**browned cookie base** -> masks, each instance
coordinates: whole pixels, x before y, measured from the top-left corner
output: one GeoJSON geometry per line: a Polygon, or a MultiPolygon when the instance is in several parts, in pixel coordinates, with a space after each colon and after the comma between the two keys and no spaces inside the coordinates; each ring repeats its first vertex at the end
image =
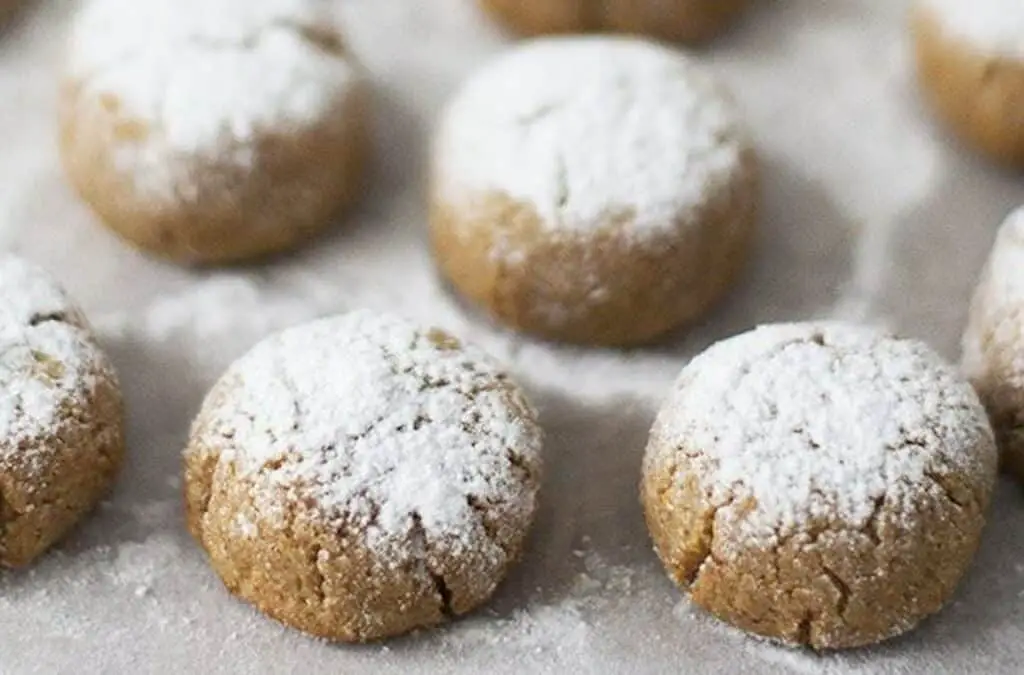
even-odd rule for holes
{"type": "MultiPolygon", "coordinates": [[[[520,558],[526,535],[522,524],[503,517],[500,507],[471,498],[467,501],[483,525],[470,544],[429,538],[422,525],[411,529],[407,541],[395,542],[398,549],[411,554],[397,561],[369,544],[368,524],[342,512],[327,519],[312,501],[304,498],[302,484],[272,495],[273,514],[266,512],[268,486],[240,473],[224,452],[238,452],[233,439],[215,434],[207,415],[200,413],[185,455],[185,503],[189,530],[208,555],[209,561],[229,591],[284,624],[325,639],[346,642],[369,642],[433,626],[475,609],[490,598],[510,567],[520,558]]],[[[528,491],[535,494],[540,482],[540,466],[534,460],[518,454],[518,448],[508,448],[509,463],[528,491]]],[[[504,404],[532,425],[534,416],[517,388],[505,379],[495,380],[488,392],[502,396],[504,404]]],[[[233,391],[231,380],[222,380],[209,395],[204,410],[217,408],[233,391]]],[[[436,329],[429,339],[458,348],[458,340],[436,329]]],[[[423,387],[446,385],[425,381],[423,387]]]]}
{"type": "Polygon", "coordinates": [[[242,481],[212,481],[212,464],[186,463],[188,529],[208,553],[210,563],[230,592],[247,601],[272,618],[317,637],[344,642],[369,642],[433,626],[470,611],[486,601],[521,553],[522,536],[503,531],[500,523],[492,523],[494,543],[508,551],[507,566],[492,576],[493,564],[482,555],[477,560],[463,553],[457,561],[442,550],[427,551],[431,564],[392,567],[358,541],[358,536],[339,535],[298,502],[289,506],[287,531],[264,520],[252,504],[252,487],[242,481]],[[240,515],[252,522],[259,535],[243,539],[234,532],[240,515]]]}
{"type": "Polygon", "coordinates": [[[482,7],[516,32],[527,35],[605,31],[642,34],[667,40],[694,43],[706,41],[720,33],[732,23],[747,6],[749,0],[676,0],[672,3],[629,0],[479,0],[482,7]]]}
{"type": "Polygon", "coordinates": [[[881,503],[873,521],[864,530],[851,530],[822,519],[795,537],[781,539],[776,548],[753,548],[725,557],[716,546],[715,509],[707,504],[704,487],[689,479],[678,485],[676,477],[685,467],[671,467],[646,477],[641,486],[641,496],[656,551],[673,579],[696,604],[723,620],[746,631],[794,645],[805,645],[817,649],[842,649],[875,644],[906,631],[941,608],[950,599],[978,547],[990,495],[977,493],[966,481],[949,476],[942,481],[946,497],[921,497],[915,514],[921,525],[910,531],[881,503]]]}
{"type": "Polygon", "coordinates": [[[0,566],[17,567],[27,565],[65,535],[84,513],[90,510],[109,489],[122,463],[124,447],[122,399],[118,385],[107,373],[95,373],[97,383],[93,396],[80,407],[62,410],[59,424],[51,436],[34,440],[7,463],[0,463],[0,566]],[[42,470],[32,462],[32,447],[46,447],[47,464],[42,470]]]}
{"type": "Polygon", "coordinates": [[[133,142],[143,143],[154,130],[124,114],[116,100],[104,100],[101,105],[85,100],[78,84],[68,83],[63,90],[61,110],[61,152],[65,169],[73,186],[113,232],[140,249],[184,264],[232,263],[286,250],[324,230],[340,212],[354,203],[361,192],[370,146],[367,91],[354,95],[319,124],[308,129],[283,133],[263,133],[254,148],[255,166],[246,167],[196,160],[192,170],[197,177],[197,194],[155,199],[135,187],[134,177],[117,168],[117,145],[133,142]]]}
{"type": "Polygon", "coordinates": [[[604,232],[583,238],[547,230],[531,207],[496,193],[470,207],[456,206],[433,198],[430,218],[433,253],[441,271],[460,293],[505,326],[552,340],[581,344],[616,346],[648,343],[699,316],[730,288],[748,256],[756,222],[757,173],[753,153],[748,153],[745,170],[735,184],[709,203],[695,221],[652,243],[641,245],[623,239],[621,223],[610,222],[604,232]],[[524,253],[514,262],[493,253],[503,246],[524,253]],[[597,299],[580,279],[598,279],[603,294],[597,299]],[[552,317],[551,307],[563,308],[565,317],[552,317]]]}

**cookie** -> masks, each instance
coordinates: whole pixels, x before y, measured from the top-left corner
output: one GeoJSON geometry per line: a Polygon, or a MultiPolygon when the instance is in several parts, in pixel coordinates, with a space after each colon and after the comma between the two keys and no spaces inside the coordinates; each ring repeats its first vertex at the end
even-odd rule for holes
{"type": "Polygon", "coordinates": [[[1024,481],[1024,207],[1011,214],[1001,228],[972,300],[968,323],[963,338],[963,369],[979,393],[988,411],[1000,445],[1003,466],[1020,479],[1024,481]]]}
{"type": "Polygon", "coordinates": [[[315,0],[148,0],[92,0],[77,18],[60,103],[61,151],[69,181],[111,230],[142,250],[184,263],[227,263],[283,251],[317,234],[359,196],[369,150],[368,89],[362,75],[342,45],[339,33],[324,15],[325,6],[315,0]]]}
{"type": "Polygon", "coordinates": [[[541,464],[541,436],[534,413],[518,387],[483,354],[439,330],[422,330],[401,319],[362,311],[293,328],[263,342],[232,366],[209,394],[195,424],[185,456],[187,516],[190,529],[229,590],[284,623],[316,636],[347,642],[368,641],[430,626],[470,611],[488,599],[519,554],[535,511],[541,464]]]}
{"type": "Polygon", "coordinates": [[[31,562],[67,533],[105,495],[120,467],[124,449],[122,401],[118,381],[111,364],[100,349],[82,313],[44,271],[14,256],[0,256],[0,567],[21,567],[31,562]]]}
{"type": "Polygon", "coordinates": [[[829,650],[867,645],[904,633],[948,602],[976,552],[996,477],[997,453],[985,412],[971,386],[924,344],[845,324],[795,324],[763,327],[713,346],[684,368],[652,429],[643,464],[642,500],[655,548],[671,577],[697,605],[737,628],[790,644],[829,650]]]}
{"type": "Polygon", "coordinates": [[[583,344],[624,345],[648,342],[699,316],[729,288],[746,259],[755,224],[757,183],[754,153],[731,100],[713,77],[684,55],[646,41],[612,37],[541,38],[507,52],[472,76],[445,110],[433,146],[430,223],[433,254],[442,273],[460,293],[506,326],[550,339],[583,344]]]}
{"type": "Polygon", "coordinates": [[[1016,0],[918,0],[913,13],[913,27],[919,83],[925,97],[941,119],[969,146],[997,160],[1016,165],[1024,165],[1024,5],[1016,0]]]}
{"type": "Polygon", "coordinates": [[[732,24],[748,4],[746,0],[479,0],[481,6],[498,20],[519,33],[529,35],[607,31],[644,34],[662,39],[695,43],[710,39],[732,24]]]}

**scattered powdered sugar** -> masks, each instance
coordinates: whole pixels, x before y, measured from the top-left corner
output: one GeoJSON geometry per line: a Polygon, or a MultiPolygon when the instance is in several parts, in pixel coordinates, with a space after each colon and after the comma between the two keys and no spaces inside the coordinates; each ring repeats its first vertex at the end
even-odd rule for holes
{"type": "Polygon", "coordinates": [[[498,513],[509,528],[525,530],[534,514],[540,456],[540,433],[528,404],[486,356],[438,332],[422,331],[400,318],[361,311],[292,328],[264,341],[230,368],[202,411],[197,427],[205,445],[224,446],[219,461],[228,461],[255,482],[257,508],[270,517],[284,506],[276,502],[283,486],[289,495],[311,496],[323,517],[366,529],[368,544],[381,554],[404,556],[413,533],[421,527],[427,542],[456,552],[473,546],[483,533],[476,506],[498,513]]]}
{"type": "Polygon", "coordinates": [[[458,310],[435,286],[420,240],[423,211],[402,206],[420,202],[404,147],[418,147],[419,125],[480,55],[506,48],[469,0],[339,0],[353,48],[397,107],[380,125],[395,151],[381,178],[395,189],[377,190],[348,231],[267,268],[205,273],[182,272],[117,250],[62,188],[52,151],[52,66],[71,1],[39,2],[4,35],[2,92],[18,105],[5,106],[5,151],[0,160],[0,240],[59,270],[96,320],[109,315],[113,330],[104,334],[129,389],[130,455],[112,502],[28,572],[0,574],[0,671],[6,673],[263,672],[475,673],[758,673],[961,673],[975,675],[1018,671],[1024,639],[1020,614],[1024,577],[1013,570],[1024,554],[1020,531],[1024,519],[1019,490],[1008,478],[1001,484],[978,559],[952,606],[903,640],[831,657],[789,650],[741,636],[701,613],[675,617],[670,612],[678,596],[652,552],[637,502],[638,456],[651,422],[646,408],[630,413],[628,401],[662,398],[673,377],[695,351],[752,323],[809,316],[850,316],[833,302],[846,283],[848,258],[864,237],[880,238],[855,275],[879,282],[863,316],[878,318],[883,298],[900,299],[887,318],[941,344],[961,330],[962,312],[913,314],[931,299],[965,297],[978,272],[973,253],[989,246],[992,231],[970,220],[979,207],[1008,208],[1020,195],[1019,181],[957,152],[920,117],[904,53],[905,4],[888,0],[767,2],[733,33],[701,54],[734,85],[768,158],[765,242],[748,288],[707,322],[659,348],[628,351],[567,349],[509,338],[458,310]],[[284,629],[247,605],[231,600],[182,524],[178,455],[185,430],[210,380],[266,332],[315,317],[320,311],[359,305],[390,308],[450,327],[514,361],[519,376],[533,385],[548,434],[544,456],[550,460],[536,528],[520,565],[487,608],[436,632],[378,645],[339,649],[284,629]],[[609,564],[624,565],[600,590],[601,573],[572,554],[581,531],[590,533],[609,564]],[[619,577],[632,580],[628,596],[611,590],[619,577]],[[298,273],[316,283],[295,290],[288,281],[298,273]],[[155,497],[169,505],[163,516],[149,506],[155,497]],[[329,301],[306,306],[318,288],[329,301]],[[632,556],[621,555],[623,541],[635,548],[632,556]]]}
{"type": "Polygon", "coordinates": [[[535,207],[545,226],[579,232],[592,231],[617,217],[625,217],[632,234],[640,239],[676,226],[736,178],[746,140],[733,105],[710,74],[681,53],[641,40],[608,37],[578,38],[539,39],[504,54],[472,76],[451,103],[442,120],[434,147],[435,175],[440,197],[455,204],[499,193],[535,207]]]}
{"type": "Polygon", "coordinates": [[[42,457],[27,455],[22,442],[37,439],[54,431],[62,406],[86,396],[92,386],[94,374],[101,366],[101,358],[93,343],[83,316],[45,271],[14,256],[0,256],[0,474],[6,462],[38,462],[42,457]]]}
{"type": "Polygon", "coordinates": [[[336,298],[318,299],[323,292],[304,284],[298,289],[283,290],[277,287],[270,287],[244,274],[236,273],[221,273],[195,283],[180,293],[168,293],[154,302],[144,311],[119,311],[95,317],[94,325],[100,335],[119,342],[143,342],[150,346],[173,347],[177,352],[188,355],[190,363],[202,377],[203,382],[212,381],[236,358],[271,333],[338,311],[336,298]]]}
{"type": "Polygon", "coordinates": [[[947,31],[970,42],[971,46],[980,51],[1024,59],[1024,4],[1018,0],[919,0],[925,7],[929,8],[947,31]]]}
{"type": "Polygon", "coordinates": [[[189,188],[174,182],[187,180],[187,170],[174,167],[195,157],[247,166],[252,163],[255,137],[268,130],[283,131],[320,122],[351,90],[358,77],[352,65],[327,42],[336,38],[325,3],[315,0],[92,0],[83,10],[75,26],[69,58],[70,73],[88,94],[81,104],[109,106],[112,99],[128,120],[137,120],[151,127],[141,138],[136,133],[110,141],[118,143],[118,161],[139,180],[140,186],[164,193],[189,188]]]}
{"type": "Polygon", "coordinates": [[[737,514],[752,497],[753,511],[740,515],[740,531],[758,543],[804,530],[815,519],[861,529],[868,524],[880,500],[896,514],[909,514],[920,495],[939,489],[932,478],[957,472],[980,486],[994,481],[996,457],[987,418],[972,388],[923,343],[895,338],[871,329],[833,323],[772,325],[720,342],[693,361],[683,371],[656,424],[652,442],[653,462],[673,462],[676,452],[692,453],[689,463],[717,507],[735,500],[737,514]]]}

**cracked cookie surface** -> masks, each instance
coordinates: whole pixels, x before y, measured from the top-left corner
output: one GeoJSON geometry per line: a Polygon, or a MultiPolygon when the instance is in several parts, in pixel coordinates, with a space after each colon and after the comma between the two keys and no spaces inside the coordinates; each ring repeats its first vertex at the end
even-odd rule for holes
{"type": "Polygon", "coordinates": [[[61,96],[61,151],[67,172],[77,190],[115,232],[141,248],[184,262],[228,262],[278,251],[311,236],[328,225],[334,215],[354,201],[361,186],[369,146],[368,93],[362,74],[347,54],[338,31],[322,3],[312,0],[147,0],[93,0],[83,8],[73,30],[61,96]]]}
{"type": "Polygon", "coordinates": [[[685,367],[653,428],[644,461],[642,500],[655,547],[673,579],[703,608],[741,629],[786,642],[822,649],[867,645],[904,633],[948,601],[975,554],[994,484],[997,459],[991,430],[978,398],[968,383],[923,344],[850,325],[824,323],[767,326],[717,344],[685,367]]]}
{"type": "Polygon", "coordinates": [[[25,566],[59,539],[106,493],[120,466],[124,446],[121,393],[113,367],[100,350],[82,313],[44,271],[14,256],[0,256],[0,566],[25,566]]]}
{"type": "Polygon", "coordinates": [[[712,38],[732,23],[747,6],[748,0],[478,0],[479,4],[499,20],[518,32],[530,35],[553,33],[575,33],[593,31],[609,31],[646,34],[663,39],[690,42],[700,42],[712,38]]]}
{"type": "Polygon", "coordinates": [[[540,432],[532,409],[517,386],[483,354],[438,330],[422,330],[396,317],[358,312],[293,328],[263,342],[232,366],[210,393],[198,417],[185,456],[188,524],[228,588],[272,617],[314,635],[342,641],[369,641],[429,626],[470,611],[488,599],[518,555],[534,515],[541,471],[540,432]]]}
{"type": "Polygon", "coordinates": [[[755,221],[757,184],[754,154],[731,99],[711,75],[680,53],[642,40],[607,37],[538,39],[503,54],[471,77],[450,103],[437,130],[433,147],[431,231],[435,260],[455,288],[502,323],[543,337],[580,343],[625,344],[649,341],[700,314],[728,288],[746,256],[755,221]]]}
{"type": "Polygon", "coordinates": [[[999,441],[1003,466],[1020,480],[1024,480],[1024,277],[1021,273],[1024,268],[1024,207],[1010,214],[1000,229],[972,301],[968,322],[963,338],[963,370],[976,388],[989,413],[999,441]]]}

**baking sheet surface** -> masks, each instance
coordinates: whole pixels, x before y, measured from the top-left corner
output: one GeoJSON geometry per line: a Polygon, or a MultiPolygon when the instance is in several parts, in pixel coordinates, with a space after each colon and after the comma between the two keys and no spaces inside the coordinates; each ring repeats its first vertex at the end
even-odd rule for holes
{"type": "Polygon", "coordinates": [[[37,0],[0,38],[0,248],[19,252],[51,269],[86,307],[120,371],[129,407],[129,456],[112,497],[64,544],[29,571],[0,574],[0,673],[642,673],[1024,673],[1024,502],[1020,489],[1003,480],[977,564],[948,609],[912,634],[881,647],[828,658],[780,648],[723,628],[686,604],[665,577],[651,551],[636,498],[640,456],[654,411],[677,372],[693,355],[714,341],[762,322],[824,317],[871,321],[920,337],[954,360],[971,290],[1001,217],[1024,197],[1019,175],[1000,171],[965,153],[932,125],[915,95],[905,33],[906,3],[890,0],[792,0],[760,3],[739,29],[700,55],[733,87],[754,132],[765,168],[764,205],[758,254],[738,290],[700,325],[655,348],[624,353],[555,347],[509,336],[467,313],[436,281],[425,246],[422,188],[427,135],[437,111],[462,77],[485,57],[509,44],[466,0],[337,0],[351,47],[372,74],[377,91],[379,164],[368,197],[357,212],[309,248],[264,265],[220,271],[188,271],[144,258],[106,234],[64,183],[55,149],[55,86],[63,41],[75,1],[37,0]],[[227,595],[183,529],[178,453],[205,391],[227,364],[266,334],[311,317],[357,307],[387,309],[451,329],[507,360],[537,402],[548,435],[543,507],[525,558],[487,608],[443,630],[367,647],[332,647],[276,625],[227,595]]]}

